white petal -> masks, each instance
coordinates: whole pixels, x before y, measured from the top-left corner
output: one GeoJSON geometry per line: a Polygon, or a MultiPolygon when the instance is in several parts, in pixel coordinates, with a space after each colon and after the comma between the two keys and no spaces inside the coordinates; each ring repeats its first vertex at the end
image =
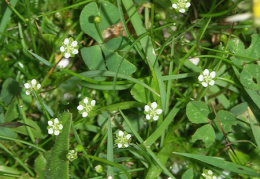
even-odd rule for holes
{"type": "Polygon", "coordinates": [[[131,137],[130,133],[129,135],[128,133],[126,136],[126,140],[127,138],[129,140],[131,137]]]}
{"type": "Polygon", "coordinates": [[[209,86],[208,85],[208,83],[204,82],[202,82],[202,86],[205,87],[209,86]]]}
{"type": "Polygon", "coordinates": [[[150,108],[148,105],[145,105],[145,111],[148,112],[150,108]]]}
{"type": "Polygon", "coordinates": [[[123,137],[124,134],[123,131],[120,130],[118,133],[118,136],[123,137]]]}
{"type": "Polygon", "coordinates": [[[53,134],[53,128],[49,128],[51,129],[48,129],[48,134],[53,134]]]}
{"type": "Polygon", "coordinates": [[[37,83],[38,82],[34,79],[32,80],[31,81],[32,86],[35,86],[37,83]]]}
{"type": "Polygon", "coordinates": [[[146,116],[147,121],[148,120],[152,119],[151,118],[151,117],[148,113],[146,116]]]}
{"type": "Polygon", "coordinates": [[[85,108],[81,105],[80,105],[76,108],[80,111],[84,109],[85,108]]]}
{"type": "Polygon", "coordinates": [[[55,130],[54,133],[54,135],[59,135],[60,133],[60,131],[59,130],[55,130]]]}
{"type": "Polygon", "coordinates": [[[31,87],[29,83],[25,83],[24,86],[27,90],[28,89],[31,87]]]}
{"type": "Polygon", "coordinates": [[[60,123],[58,127],[60,130],[63,129],[63,125],[61,124],[60,123]]]}
{"type": "Polygon", "coordinates": [[[118,143],[118,148],[122,148],[122,144],[120,143],[118,143]]]}
{"type": "Polygon", "coordinates": [[[203,72],[204,77],[205,76],[208,76],[209,74],[209,70],[207,69],[206,68],[203,72]]]}
{"type": "Polygon", "coordinates": [[[65,58],[69,58],[71,56],[70,53],[65,53],[64,56],[65,58]]]}
{"type": "Polygon", "coordinates": [[[128,147],[129,145],[128,144],[124,144],[124,147],[128,147]]]}
{"type": "Polygon", "coordinates": [[[206,177],[206,174],[204,173],[202,173],[202,176],[206,177]]]}
{"type": "Polygon", "coordinates": [[[69,43],[69,39],[67,38],[66,37],[63,43],[66,45],[70,44],[69,43]]]}
{"type": "Polygon", "coordinates": [[[177,5],[176,4],[172,4],[172,6],[175,10],[177,7],[177,5]]]}
{"type": "Polygon", "coordinates": [[[87,112],[83,112],[82,115],[82,117],[87,117],[88,115],[88,113],[87,112]]]}
{"type": "Polygon", "coordinates": [[[153,119],[155,121],[157,121],[159,118],[159,116],[154,116],[153,119]]]}
{"type": "Polygon", "coordinates": [[[184,13],[185,13],[185,9],[180,9],[179,12],[184,13]]]}
{"type": "Polygon", "coordinates": [[[214,175],[212,179],[217,179],[216,175],[215,177],[214,175]]]}
{"type": "Polygon", "coordinates": [[[72,47],[76,47],[78,43],[77,41],[73,41],[71,44],[72,47]]]}
{"type": "Polygon", "coordinates": [[[95,106],[96,102],[95,100],[92,100],[91,103],[92,106],[95,106]]]}
{"type": "Polygon", "coordinates": [[[208,170],[208,174],[211,175],[214,173],[210,170],[208,170]]]}
{"type": "Polygon", "coordinates": [[[78,50],[77,49],[73,49],[72,53],[74,54],[78,54],[78,50]]]}
{"type": "Polygon", "coordinates": [[[61,52],[64,52],[65,50],[64,46],[61,46],[60,49],[61,52]]]}
{"type": "Polygon", "coordinates": [[[41,88],[41,84],[37,84],[37,89],[40,89],[41,88]]]}
{"type": "Polygon", "coordinates": [[[59,121],[58,118],[55,118],[54,120],[54,124],[55,122],[56,124],[60,122],[59,121]]]}
{"type": "Polygon", "coordinates": [[[157,106],[157,103],[155,102],[154,101],[151,105],[151,106],[154,110],[157,106]]]}
{"type": "Polygon", "coordinates": [[[87,97],[82,101],[86,104],[88,103],[88,98],[87,97]]]}
{"type": "Polygon", "coordinates": [[[162,113],[162,109],[157,109],[156,112],[158,115],[162,113]]]}
{"type": "Polygon", "coordinates": [[[215,78],[216,74],[215,70],[214,72],[213,70],[210,74],[210,77],[215,78]]]}
{"type": "Polygon", "coordinates": [[[25,93],[27,94],[25,95],[30,95],[30,91],[27,90],[25,93]]]}
{"type": "Polygon", "coordinates": [[[213,86],[215,83],[214,79],[213,81],[212,79],[209,83],[210,86],[213,86]]]}
{"type": "Polygon", "coordinates": [[[70,60],[66,58],[64,58],[58,63],[57,67],[61,68],[65,68],[70,64],[70,60]]]}
{"type": "Polygon", "coordinates": [[[52,121],[48,121],[48,125],[51,126],[53,125],[53,122],[52,121]]]}
{"type": "Polygon", "coordinates": [[[204,80],[204,76],[203,75],[199,75],[198,79],[199,81],[203,81],[204,80]]]}
{"type": "Polygon", "coordinates": [[[190,2],[187,2],[185,6],[187,8],[189,8],[191,6],[190,2]]]}

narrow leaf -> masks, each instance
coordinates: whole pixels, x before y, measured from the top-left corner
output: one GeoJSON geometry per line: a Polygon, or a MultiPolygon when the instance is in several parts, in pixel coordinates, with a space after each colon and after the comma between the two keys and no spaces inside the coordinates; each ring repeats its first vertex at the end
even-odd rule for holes
{"type": "Polygon", "coordinates": [[[31,51],[27,51],[32,55],[38,60],[46,65],[51,67],[52,65],[50,62],[43,58],[39,56],[31,51]]]}
{"type": "Polygon", "coordinates": [[[256,119],[253,113],[249,107],[248,108],[249,118],[252,131],[257,145],[259,150],[260,150],[260,128],[259,124],[256,119]]]}

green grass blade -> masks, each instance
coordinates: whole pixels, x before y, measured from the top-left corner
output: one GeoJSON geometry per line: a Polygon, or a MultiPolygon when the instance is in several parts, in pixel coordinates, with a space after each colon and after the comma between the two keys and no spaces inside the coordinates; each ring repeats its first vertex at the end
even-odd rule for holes
{"type": "Polygon", "coordinates": [[[69,177],[69,162],[66,157],[67,154],[69,149],[69,135],[71,123],[71,115],[68,111],[62,114],[62,116],[58,119],[62,122],[63,126],[62,132],[57,136],[56,141],[51,151],[50,157],[48,158],[47,163],[45,175],[46,178],[51,179],[58,179],[56,178],[68,179],[69,177]]]}
{"type": "Polygon", "coordinates": [[[236,173],[242,174],[250,176],[256,176],[260,177],[260,174],[258,173],[254,170],[250,168],[243,166],[230,162],[218,158],[207,156],[202,155],[198,154],[194,154],[184,153],[172,152],[175,154],[191,158],[198,160],[203,162],[220,168],[226,170],[236,173]]]}
{"type": "MultiPolygon", "coordinates": [[[[114,158],[113,145],[113,137],[111,124],[111,120],[109,117],[108,122],[108,133],[107,148],[107,160],[111,162],[114,162],[114,158]]],[[[114,179],[114,171],[113,167],[109,166],[108,165],[107,172],[107,176],[112,176],[114,179]]]]}
{"type": "Polygon", "coordinates": [[[253,134],[254,137],[259,150],[260,150],[260,128],[259,124],[256,119],[253,113],[249,107],[248,106],[249,118],[251,127],[253,134]]]}
{"type": "Polygon", "coordinates": [[[28,52],[32,55],[38,60],[46,65],[51,67],[53,65],[51,63],[38,55],[29,50],[28,52]]]}

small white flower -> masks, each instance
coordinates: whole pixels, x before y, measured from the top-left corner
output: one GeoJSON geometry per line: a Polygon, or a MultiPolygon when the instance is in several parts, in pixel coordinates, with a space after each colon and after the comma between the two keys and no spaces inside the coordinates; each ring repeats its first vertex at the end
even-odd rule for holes
{"type": "Polygon", "coordinates": [[[79,106],[77,106],[77,108],[79,112],[82,116],[83,117],[87,117],[89,114],[93,109],[96,103],[96,101],[94,100],[89,100],[88,97],[86,97],[81,101],[79,102],[79,106]]]}
{"type": "Polygon", "coordinates": [[[33,79],[32,80],[27,82],[27,83],[24,84],[25,89],[26,89],[25,93],[27,94],[25,95],[29,95],[32,94],[32,91],[37,91],[41,88],[41,84],[38,83],[37,80],[33,79]]]}
{"type": "Polygon", "coordinates": [[[118,148],[124,148],[129,147],[129,143],[131,139],[131,135],[126,132],[124,132],[120,130],[121,131],[118,131],[117,135],[116,133],[117,139],[115,140],[115,144],[116,144],[118,148]]]}
{"type": "Polygon", "coordinates": [[[52,120],[48,121],[48,125],[47,130],[48,128],[48,134],[55,135],[56,135],[56,136],[60,134],[62,129],[63,129],[63,126],[58,119],[59,118],[54,118],[56,119],[50,119],[52,120]]]}
{"type": "Polygon", "coordinates": [[[172,7],[173,8],[179,12],[181,13],[185,13],[191,5],[190,0],[186,1],[188,0],[173,0],[174,4],[173,2],[172,7]]]}
{"type": "Polygon", "coordinates": [[[60,50],[62,54],[63,56],[64,54],[64,57],[68,59],[68,58],[73,57],[77,54],[79,53],[78,48],[79,48],[78,46],[78,42],[76,41],[74,41],[74,39],[70,37],[71,38],[68,38],[64,39],[62,46],[61,45],[60,50]]]}
{"type": "Polygon", "coordinates": [[[211,72],[207,69],[205,69],[202,74],[198,76],[198,79],[200,83],[201,83],[203,87],[208,87],[208,85],[213,86],[215,84],[215,80],[214,80],[216,76],[216,72],[214,71],[211,72]]]}
{"type": "Polygon", "coordinates": [[[146,118],[147,120],[154,119],[152,120],[157,121],[159,119],[159,115],[164,111],[161,109],[157,109],[158,106],[156,102],[152,102],[150,106],[149,105],[145,105],[144,110],[145,115],[146,113],[146,118]]]}
{"type": "Polygon", "coordinates": [[[214,173],[210,170],[208,170],[208,174],[211,175],[214,173]]]}

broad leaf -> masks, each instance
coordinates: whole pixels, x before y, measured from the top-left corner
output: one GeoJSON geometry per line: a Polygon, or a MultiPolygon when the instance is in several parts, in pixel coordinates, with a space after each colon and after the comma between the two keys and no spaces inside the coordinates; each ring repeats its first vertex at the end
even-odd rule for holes
{"type": "Polygon", "coordinates": [[[40,179],[45,179],[44,173],[46,165],[47,162],[45,157],[41,154],[35,159],[35,161],[34,166],[35,164],[35,170],[37,174],[37,178],[40,179]]]}
{"type": "MultiPolygon", "coordinates": [[[[217,115],[222,127],[224,128],[222,129],[226,132],[225,133],[231,132],[231,127],[232,125],[236,125],[237,123],[237,121],[234,115],[231,113],[227,111],[222,110],[218,112],[217,111],[217,115]]],[[[220,129],[220,127],[217,121],[217,119],[215,119],[215,122],[219,129],[220,129]]]]}
{"type": "Polygon", "coordinates": [[[9,78],[5,80],[2,86],[1,95],[0,94],[0,99],[4,104],[4,106],[8,106],[12,100],[15,95],[17,94],[19,90],[19,86],[18,82],[17,82],[13,79],[11,78],[9,78]]]}
{"type": "Polygon", "coordinates": [[[102,35],[105,29],[109,27],[118,23],[120,18],[119,15],[118,10],[116,6],[107,1],[102,1],[98,7],[97,2],[93,2],[86,5],[82,11],[80,17],[80,25],[82,30],[87,34],[93,38],[99,43],[103,43],[103,39],[102,35]],[[101,17],[101,22],[96,24],[95,25],[94,19],[97,15],[101,17]]]}
{"type": "Polygon", "coordinates": [[[209,112],[210,114],[209,106],[206,104],[202,102],[198,101],[191,101],[193,102],[189,102],[186,109],[187,110],[186,114],[187,114],[189,120],[192,122],[197,124],[202,123],[207,123],[209,122],[208,118],[209,112]]]}
{"type": "Polygon", "coordinates": [[[255,64],[247,64],[243,69],[240,76],[240,80],[243,86],[250,89],[255,90],[259,90],[260,88],[260,66],[255,64]]]}
{"type": "Polygon", "coordinates": [[[206,148],[210,147],[214,142],[215,140],[215,134],[214,130],[210,124],[207,124],[197,129],[195,133],[192,137],[192,142],[195,142],[197,140],[202,140],[205,144],[206,148]]]}

